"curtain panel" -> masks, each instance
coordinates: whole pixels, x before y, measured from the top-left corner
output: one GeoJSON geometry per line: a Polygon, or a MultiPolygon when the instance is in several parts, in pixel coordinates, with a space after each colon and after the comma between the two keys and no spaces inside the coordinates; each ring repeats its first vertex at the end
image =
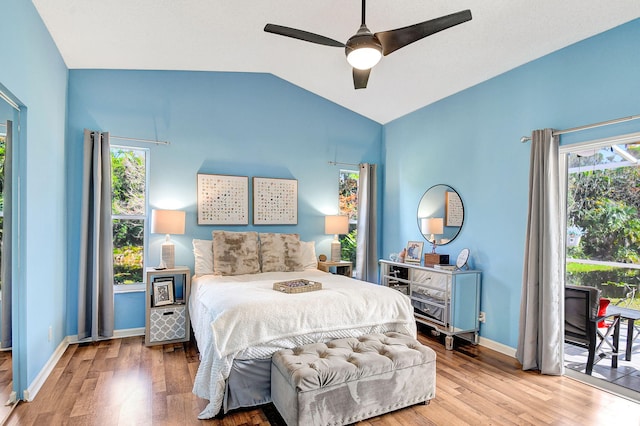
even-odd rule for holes
{"type": "Polygon", "coordinates": [[[109,134],[84,129],[84,146],[82,196],[78,310],[78,340],[88,339],[96,340],[113,336],[114,326],[113,261],[113,250],[111,212],[111,176],[109,134]]]}
{"type": "Polygon", "coordinates": [[[373,164],[364,163],[359,165],[358,206],[358,212],[356,246],[356,261],[355,276],[360,280],[377,283],[378,277],[377,236],[377,166],[373,164]]]}
{"type": "Polygon", "coordinates": [[[537,369],[544,374],[559,375],[564,373],[563,359],[564,355],[563,337],[565,248],[563,236],[566,219],[565,203],[561,199],[561,189],[567,180],[561,174],[561,168],[559,162],[559,136],[553,136],[552,128],[532,132],[529,185],[529,207],[525,246],[518,345],[516,355],[524,370],[537,369]]]}

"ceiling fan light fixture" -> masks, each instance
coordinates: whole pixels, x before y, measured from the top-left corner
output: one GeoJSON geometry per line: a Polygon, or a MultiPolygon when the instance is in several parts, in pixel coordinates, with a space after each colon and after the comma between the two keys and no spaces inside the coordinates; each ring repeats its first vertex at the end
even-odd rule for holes
{"type": "Polygon", "coordinates": [[[352,67],[361,70],[366,70],[371,68],[379,62],[382,56],[382,46],[376,36],[370,32],[366,26],[362,25],[356,34],[347,41],[345,49],[347,60],[352,67]]]}

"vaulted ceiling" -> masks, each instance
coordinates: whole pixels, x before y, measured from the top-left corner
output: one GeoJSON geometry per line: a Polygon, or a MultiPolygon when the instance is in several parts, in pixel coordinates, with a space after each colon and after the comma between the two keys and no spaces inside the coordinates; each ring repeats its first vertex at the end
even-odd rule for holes
{"type": "Polygon", "coordinates": [[[385,57],[373,68],[367,89],[354,90],[350,67],[341,48],[323,46],[263,32],[264,24],[272,23],[313,32],[343,42],[357,31],[361,17],[361,0],[234,0],[32,0],[70,69],[121,69],[219,71],[271,73],[305,89],[383,124],[429,104],[566,46],[640,17],[640,0],[501,0],[483,1],[461,0],[372,0],[367,3],[366,24],[372,32],[390,30],[467,9],[471,9],[472,20],[423,39],[385,57]]]}

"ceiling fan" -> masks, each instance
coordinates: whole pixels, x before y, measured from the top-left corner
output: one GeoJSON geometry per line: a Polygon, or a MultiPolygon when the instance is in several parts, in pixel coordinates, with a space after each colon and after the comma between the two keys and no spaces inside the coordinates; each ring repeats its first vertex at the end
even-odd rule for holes
{"type": "Polygon", "coordinates": [[[353,68],[354,89],[366,88],[371,70],[379,61],[382,55],[386,56],[397,50],[423,38],[472,19],[470,10],[466,10],[409,26],[392,30],[374,33],[370,32],[365,23],[366,0],[362,0],[361,26],[355,35],[349,38],[346,44],[324,36],[301,30],[273,24],[266,24],[264,31],[275,34],[323,45],[335,47],[344,47],[348,62],[353,68]]]}

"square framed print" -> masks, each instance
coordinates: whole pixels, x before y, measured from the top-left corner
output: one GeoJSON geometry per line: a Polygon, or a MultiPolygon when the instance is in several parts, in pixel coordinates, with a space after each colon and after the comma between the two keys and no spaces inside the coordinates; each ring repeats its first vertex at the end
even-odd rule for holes
{"type": "Polygon", "coordinates": [[[156,278],[153,283],[153,305],[156,306],[170,305],[175,303],[174,292],[174,281],[173,277],[163,277],[159,278],[156,278]]]}
{"type": "Polygon", "coordinates": [[[197,176],[197,205],[198,225],[249,225],[248,199],[248,176],[236,176],[209,174],[203,174],[199,173],[197,176]]]}
{"type": "Polygon", "coordinates": [[[424,242],[416,241],[409,241],[407,245],[406,251],[405,262],[408,263],[420,263],[422,254],[423,246],[424,242]]]}
{"type": "Polygon", "coordinates": [[[296,225],[298,217],[298,182],[294,179],[269,178],[253,177],[253,225],[296,225]]]}

